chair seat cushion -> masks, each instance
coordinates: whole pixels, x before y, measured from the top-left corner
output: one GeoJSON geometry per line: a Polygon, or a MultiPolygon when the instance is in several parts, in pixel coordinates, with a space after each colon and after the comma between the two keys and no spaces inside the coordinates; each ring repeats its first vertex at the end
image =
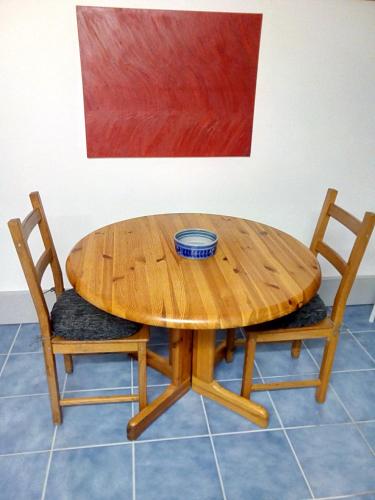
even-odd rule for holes
{"type": "Polygon", "coordinates": [[[262,329],[298,328],[315,325],[327,317],[327,312],[325,304],[318,294],[306,304],[299,309],[287,315],[261,325],[262,329]]]}
{"type": "Polygon", "coordinates": [[[141,328],[140,324],[117,317],[101,310],[92,305],[79,296],[72,288],[63,292],[58,298],[53,307],[51,314],[52,326],[54,334],[70,340],[107,340],[128,337],[136,333],[141,328]]]}

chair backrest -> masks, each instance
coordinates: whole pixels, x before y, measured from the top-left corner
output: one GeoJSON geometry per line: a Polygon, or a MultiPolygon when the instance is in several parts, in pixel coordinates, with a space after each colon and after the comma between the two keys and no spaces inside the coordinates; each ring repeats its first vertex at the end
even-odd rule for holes
{"type": "Polygon", "coordinates": [[[341,275],[341,280],[335,298],[332,310],[331,319],[337,326],[341,325],[345,309],[347,299],[351,289],[374,227],[375,221],[375,214],[367,211],[361,221],[337,205],[335,203],[338,192],[333,189],[328,189],[312,240],[310,248],[315,255],[320,254],[332,264],[341,275]],[[343,225],[355,235],[355,239],[347,262],[331,247],[323,241],[328,224],[331,217],[343,225]]]}
{"type": "Polygon", "coordinates": [[[8,224],[19,259],[35,306],[39,321],[42,335],[46,336],[51,336],[50,319],[49,312],[41,286],[41,282],[46,269],[50,264],[53,277],[55,292],[58,297],[64,290],[62,273],[42,203],[38,192],[33,192],[29,195],[33,209],[25,218],[22,222],[20,219],[11,219],[8,224]],[[44,247],[44,251],[36,263],[34,263],[28,242],[28,238],[33,230],[38,224],[44,247]]]}

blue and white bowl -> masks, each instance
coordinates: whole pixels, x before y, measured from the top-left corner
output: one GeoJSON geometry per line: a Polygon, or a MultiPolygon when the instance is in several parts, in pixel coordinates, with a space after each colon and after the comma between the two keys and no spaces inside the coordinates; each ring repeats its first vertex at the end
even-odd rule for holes
{"type": "Polygon", "coordinates": [[[175,234],[174,239],[176,252],[181,256],[190,259],[195,259],[199,260],[209,258],[215,254],[217,245],[218,238],[216,234],[208,230],[195,228],[192,228],[179,231],[175,234]]]}

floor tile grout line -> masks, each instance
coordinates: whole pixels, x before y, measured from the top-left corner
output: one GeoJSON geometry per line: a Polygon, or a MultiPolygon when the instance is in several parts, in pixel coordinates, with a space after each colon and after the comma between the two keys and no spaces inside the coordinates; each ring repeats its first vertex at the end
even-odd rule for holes
{"type": "Polygon", "coordinates": [[[346,327],[346,330],[350,331],[352,333],[375,333],[375,328],[367,330],[368,329],[364,330],[353,330],[349,327],[346,327]]]}
{"type": "MultiPolygon", "coordinates": [[[[73,389],[65,390],[65,394],[77,393],[90,392],[111,391],[118,390],[130,390],[132,386],[117,386],[113,387],[103,387],[80,389],[73,389]]],[[[48,392],[39,392],[41,393],[20,394],[4,395],[0,395],[0,399],[6,399],[22,397],[29,397],[48,396],[48,392]]],[[[332,370],[332,374],[366,372],[375,371],[375,367],[373,368],[367,368],[344,370],[332,370]]],[[[287,375],[283,375],[262,376],[264,380],[272,379],[285,378],[295,377],[297,375],[293,374],[287,375]]],[[[218,379],[218,382],[232,382],[241,381],[241,378],[230,378],[226,379],[218,379]]],[[[170,384],[148,384],[147,388],[167,387],[170,384]]],[[[317,374],[319,372],[317,371],[309,373],[304,371],[301,375],[317,374]]],[[[260,377],[254,377],[254,379],[260,379],[260,377]]]]}
{"type": "MultiPolygon", "coordinates": [[[[352,423],[356,428],[358,432],[361,436],[366,445],[369,449],[372,455],[375,455],[375,450],[373,449],[365,436],[354,418],[338,394],[330,380],[329,385],[329,387],[335,395],[337,399],[342,406],[344,410],[347,414],[352,423]]],[[[311,352],[304,342],[303,343],[303,344],[314,363],[318,366],[318,364],[311,352]]]]}
{"type": "MultiPolygon", "coordinates": [[[[62,447],[54,447],[54,452],[59,451],[66,451],[91,448],[95,448],[117,446],[130,445],[133,443],[129,441],[121,441],[117,442],[111,442],[96,444],[62,447]]],[[[235,431],[211,433],[212,437],[230,436],[233,435],[272,432],[283,430],[282,426],[266,429],[252,429],[240,431],[235,431]]],[[[198,435],[187,435],[164,438],[160,438],[140,440],[135,443],[136,445],[140,444],[174,440],[182,440],[204,438],[209,438],[209,434],[200,434],[198,435]]],[[[289,426],[283,428],[286,430],[297,430],[318,427],[341,426],[354,425],[351,421],[349,422],[332,423],[322,424],[314,424],[295,426],[289,426]]],[[[38,450],[6,453],[0,454],[0,458],[3,457],[36,454],[47,453],[51,451],[51,449],[47,449],[43,450],[38,450]]],[[[359,422],[360,423],[375,423],[375,419],[372,420],[359,422]]]]}
{"type": "MultiPolygon", "coordinates": [[[[51,444],[50,452],[47,464],[44,482],[41,496],[41,500],[44,500],[45,498],[47,487],[48,480],[50,471],[54,449],[55,442],[58,428],[58,425],[55,424],[55,427],[51,444]]],[[[63,398],[66,386],[68,375],[69,374],[65,373],[65,376],[63,388],[61,397],[63,398]]],[[[61,407],[60,410],[61,412],[61,407]]]]}
{"type": "MultiPolygon", "coordinates": [[[[121,390],[131,390],[131,386],[121,386],[117,387],[105,388],[83,389],[75,389],[67,390],[63,393],[65,394],[89,392],[93,392],[121,390]]],[[[48,396],[49,392],[43,392],[41,393],[19,394],[0,396],[0,400],[3,399],[7,399],[21,397],[48,396]]],[[[148,385],[147,388],[164,387],[170,385],[168,384],[156,384],[152,385],[148,385]]]]}
{"type": "Polygon", "coordinates": [[[47,486],[49,475],[51,463],[52,461],[53,449],[56,437],[57,431],[57,425],[55,425],[55,427],[53,435],[51,444],[51,448],[49,451],[49,455],[46,470],[44,479],[42,492],[41,496],[41,500],[44,500],[45,498],[47,486]]]}
{"type": "Polygon", "coordinates": [[[358,495],[364,495],[366,496],[375,493],[375,490],[369,490],[365,491],[362,491],[362,492],[345,495],[331,496],[325,497],[321,497],[314,499],[317,500],[343,500],[358,497],[358,495]]]}
{"type": "Polygon", "coordinates": [[[333,375],[334,374],[339,373],[353,373],[360,372],[375,371],[375,367],[373,368],[360,368],[356,369],[338,370],[332,370],[333,375]]]}
{"type": "MultiPolygon", "coordinates": [[[[107,387],[103,388],[97,387],[99,388],[85,389],[72,389],[65,391],[66,393],[81,392],[88,392],[101,391],[122,390],[126,389],[130,390],[132,389],[132,385],[128,386],[107,387]]],[[[167,386],[170,385],[166,383],[166,384],[162,383],[164,384],[151,384],[147,385],[148,388],[161,387],[167,386]]],[[[137,387],[136,383],[133,387],[134,390],[137,387]]]]}
{"type": "MultiPolygon", "coordinates": [[[[322,423],[316,424],[284,426],[268,428],[264,428],[252,429],[240,431],[231,431],[219,433],[212,433],[212,436],[230,435],[237,434],[248,433],[271,432],[277,430],[277,431],[285,429],[286,430],[295,430],[312,428],[319,427],[344,426],[352,425],[354,423],[350,421],[350,422],[327,423],[321,424],[322,423]]],[[[360,423],[375,423],[375,419],[372,420],[359,422],[360,423]]]]}
{"type": "MultiPolygon", "coordinates": [[[[122,390],[131,389],[131,385],[127,386],[99,387],[92,388],[78,389],[71,389],[65,390],[65,394],[85,392],[105,391],[118,390],[122,390]]],[[[0,400],[9,398],[26,397],[41,396],[48,395],[48,392],[42,392],[38,393],[21,394],[5,395],[0,395],[0,400]]],[[[375,367],[373,368],[365,368],[342,370],[332,370],[332,374],[343,373],[351,373],[362,372],[375,371],[375,367]]],[[[295,377],[295,374],[284,374],[282,375],[263,375],[263,380],[282,378],[286,378],[295,377]]],[[[240,381],[242,378],[220,378],[217,382],[233,382],[240,381]]],[[[165,387],[170,385],[166,383],[162,383],[160,384],[148,384],[146,388],[150,388],[165,387]]],[[[313,375],[318,373],[318,370],[313,372],[303,372],[299,375],[313,375]]],[[[262,377],[254,377],[254,379],[259,379],[262,377]]],[[[6,354],[2,354],[2,356],[7,356],[6,354]]],[[[133,387],[137,387],[136,385],[133,387]]]]}
{"type": "MultiPolygon", "coordinates": [[[[119,442],[92,444],[76,446],[62,447],[54,447],[54,452],[59,451],[67,451],[92,448],[96,448],[118,446],[131,445],[132,443],[128,441],[119,441],[119,442]]],[[[217,433],[211,433],[212,437],[230,436],[242,434],[249,434],[265,432],[274,432],[284,430],[280,427],[276,427],[271,429],[254,429],[241,431],[237,431],[217,433]]],[[[201,435],[183,436],[179,436],[168,438],[162,438],[143,440],[137,441],[136,445],[140,444],[176,440],[182,440],[204,438],[209,438],[209,434],[199,434],[201,435]]],[[[38,450],[6,453],[0,454],[0,458],[14,456],[38,454],[49,453],[51,449],[46,449],[44,450],[38,450]]],[[[322,425],[308,425],[304,426],[293,426],[285,427],[285,430],[294,430],[318,427],[322,427],[322,425]]],[[[336,425],[352,425],[352,422],[343,422],[336,424],[324,424],[325,427],[336,425]]]]}
{"type": "MultiPolygon", "coordinates": [[[[309,482],[300,462],[300,461],[288,435],[281,417],[271,396],[270,391],[267,391],[269,399],[278,419],[285,437],[291,450],[298,467],[309,491],[312,499],[315,499],[315,497],[309,482]]],[[[254,359],[254,363],[263,383],[265,382],[263,378],[262,373],[256,361],[254,359]]]]}
{"type": "MultiPolygon", "coordinates": [[[[118,446],[131,446],[133,442],[127,441],[121,441],[117,442],[113,442],[96,444],[81,445],[77,446],[59,447],[54,447],[54,452],[78,450],[82,449],[97,448],[109,447],[118,446]]],[[[209,434],[201,434],[197,435],[188,436],[190,435],[172,437],[141,440],[139,440],[133,444],[140,445],[149,443],[169,441],[187,440],[194,439],[205,438],[209,438],[209,434]]],[[[0,454],[0,458],[4,457],[24,455],[47,453],[51,452],[50,448],[45,450],[40,450],[23,452],[19,452],[0,454]]],[[[238,431],[240,432],[229,433],[225,433],[213,434],[213,436],[229,435],[242,433],[257,432],[255,431],[238,431]]]]}
{"type": "MultiPolygon", "coordinates": [[[[332,373],[345,373],[356,372],[371,371],[375,371],[375,367],[373,368],[360,368],[356,369],[338,370],[332,370],[332,373]]],[[[262,378],[265,380],[269,379],[278,378],[287,378],[294,377],[296,376],[295,372],[294,374],[271,375],[263,375],[262,378]]],[[[220,382],[225,382],[240,381],[243,379],[239,378],[230,378],[228,379],[216,379],[220,382]]],[[[297,375],[315,375],[319,373],[319,369],[316,370],[312,372],[302,372],[297,375]]],[[[257,376],[258,377],[254,377],[254,379],[260,379],[261,377],[257,376]]]]}
{"type": "Polygon", "coordinates": [[[45,449],[43,450],[36,450],[30,451],[14,452],[4,453],[0,453],[0,458],[6,457],[23,455],[38,454],[49,453],[50,451],[50,449],[45,449]]]}
{"type": "MultiPolygon", "coordinates": [[[[111,387],[102,387],[79,389],[73,389],[65,390],[65,394],[74,393],[86,392],[105,391],[118,390],[131,389],[131,386],[115,386],[111,387]]],[[[42,392],[38,393],[21,394],[5,395],[0,395],[0,399],[22,397],[28,397],[37,396],[48,395],[48,392],[42,392]]],[[[375,371],[375,367],[373,368],[365,368],[342,370],[332,370],[332,374],[345,373],[351,373],[364,372],[375,371]]],[[[263,380],[282,378],[286,378],[295,377],[297,374],[286,374],[282,375],[275,375],[263,376],[263,380]]],[[[233,382],[240,381],[242,378],[233,378],[223,379],[219,378],[217,382],[233,382]]],[[[170,384],[164,383],[160,384],[148,384],[147,387],[149,388],[166,387],[170,384]]],[[[304,372],[298,375],[313,375],[318,373],[318,370],[314,372],[304,372]]],[[[260,379],[260,377],[254,377],[254,379],[260,379]]],[[[137,385],[133,386],[137,388],[137,385]]]]}
{"type": "Polygon", "coordinates": [[[11,352],[10,355],[13,356],[23,355],[36,354],[41,354],[44,352],[41,350],[39,351],[33,351],[17,352],[11,352]]]}
{"type": "Polygon", "coordinates": [[[54,452],[79,450],[81,449],[98,448],[108,447],[119,446],[131,446],[131,442],[129,441],[119,441],[117,442],[111,442],[96,444],[81,445],[77,446],[60,447],[56,447],[54,448],[54,452]]]}
{"type": "Polygon", "coordinates": [[[130,385],[128,386],[108,387],[101,388],[83,389],[70,389],[65,391],[65,394],[74,393],[93,392],[105,391],[124,390],[130,390],[131,392],[132,386],[130,385]]]}
{"type": "Polygon", "coordinates": [[[330,387],[343,407],[350,417],[352,421],[353,426],[354,425],[361,436],[363,440],[369,449],[371,453],[371,454],[375,456],[375,451],[370,444],[358,424],[352,416],[351,414],[336,391],[332,384],[330,384],[330,387]]]}
{"type": "Polygon", "coordinates": [[[188,440],[205,438],[209,439],[210,437],[208,433],[204,434],[194,435],[187,435],[171,437],[158,438],[150,439],[145,439],[136,441],[135,444],[137,446],[145,444],[162,442],[167,441],[171,441],[188,440]]]}
{"type": "Polygon", "coordinates": [[[48,396],[48,392],[44,392],[42,393],[21,394],[16,394],[12,395],[0,396],[0,401],[3,399],[5,399],[22,398],[33,397],[48,396]]]}
{"type": "MultiPolygon", "coordinates": [[[[257,428],[239,431],[216,432],[216,433],[211,432],[212,437],[227,435],[231,435],[253,433],[278,431],[284,429],[281,427],[275,427],[271,428],[257,428]]],[[[285,430],[308,429],[306,428],[320,427],[341,426],[352,425],[353,421],[348,421],[346,422],[315,424],[284,426],[285,430]]],[[[75,449],[104,446],[111,446],[121,444],[131,444],[131,441],[119,441],[119,442],[83,445],[77,446],[72,446],[60,448],[55,446],[54,451],[61,451],[75,449]]],[[[209,437],[209,434],[200,434],[198,435],[189,435],[177,436],[170,438],[157,438],[146,440],[138,440],[135,444],[142,442],[156,442],[171,439],[188,439],[205,437],[209,437]]],[[[24,454],[43,453],[50,451],[50,449],[44,449],[46,450],[41,450],[6,453],[0,453],[0,457],[4,456],[24,454]]],[[[357,423],[375,423],[375,419],[369,419],[371,420],[357,421],[357,423]]]]}
{"type": "Polygon", "coordinates": [[[144,444],[157,442],[170,441],[186,440],[204,438],[209,438],[209,434],[207,433],[208,434],[191,435],[187,435],[171,437],[158,438],[150,439],[142,439],[135,442],[135,445],[138,446],[144,444]]]}
{"type": "MultiPolygon", "coordinates": [[[[262,377],[265,380],[271,379],[284,378],[289,378],[299,376],[315,375],[319,373],[319,368],[318,370],[311,372],[302,372],[297,374],[293,374],[271,375],[267,375],[262,377]]],[[[364,372],[371,371],[375,371],[375,367],[373,368],[363,368],[343,370],[332,370],[332,374],[339,373],[364,372]]],[[[235,381],[242,380],[239,378],[237,379],[230,379],[226,380],[222,379],[218,381],[235,381]]],[[[254,380],[258,378],[259,380],[261,377],[254,377],[254,380]]]]}
{"type": "Polygon", "coordinates": [[[204,400],[202,394],[200,397],[204,414],[206,422],[209,437],[213,453],[217,471],[218,476],[221,489],[223,497],[223,500],[227,500],[226,494],[224,486],[223,480],[219,463],[217,456],[215,447],[212,436],[209,422],[205,406],[204,400]]]}
{"type": "Polygon", "coordinates": [[[240,378],[230,378],[226,379],[222,378],[218,378],[217,381],[220,382],[232,382],[239,381],[242,379],[240,378]]]}
{"type": "Polygon", "coordinates": [[[0,370],[0,377],[1,377],[7,364],[11,351],[16,341],[22,326],[22,323],[19,325],[12,342],[9,349],[2,367],[0,370]]]}
{"type": "Polygon", "coordinates": [[[375,363],[375,359],[367,350],[355,336],[349,329],[349,332],[350,334],[363,351],[369,356],[371,360],[375,363]]]}

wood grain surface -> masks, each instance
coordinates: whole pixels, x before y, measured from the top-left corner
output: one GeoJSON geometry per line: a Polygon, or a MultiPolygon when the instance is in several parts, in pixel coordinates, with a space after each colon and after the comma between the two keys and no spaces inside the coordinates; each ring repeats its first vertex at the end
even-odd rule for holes
{"type": "Polygon", "coordinates": [[[117,316],[151,325],[183,329],[205,329],[232,328],[264,322],[289,313],[310,300],[319,288],[321,277],[320,267],[315,257],[308,248],[286,233],[266,225],[243,219],[227,216],[203,214],[164,214],[131,219],[109,225],[91,233],[76,244],[69,255],[66,266],[68,277],[72,285],[81,296],[98,307],[117,316]],[[211,230],[218,234],[218,248],[215,256],[201,261],[189,260],[179,256],[175,253],[173,236],[177,231],[190,227],[198,227],[211,230]]]}

